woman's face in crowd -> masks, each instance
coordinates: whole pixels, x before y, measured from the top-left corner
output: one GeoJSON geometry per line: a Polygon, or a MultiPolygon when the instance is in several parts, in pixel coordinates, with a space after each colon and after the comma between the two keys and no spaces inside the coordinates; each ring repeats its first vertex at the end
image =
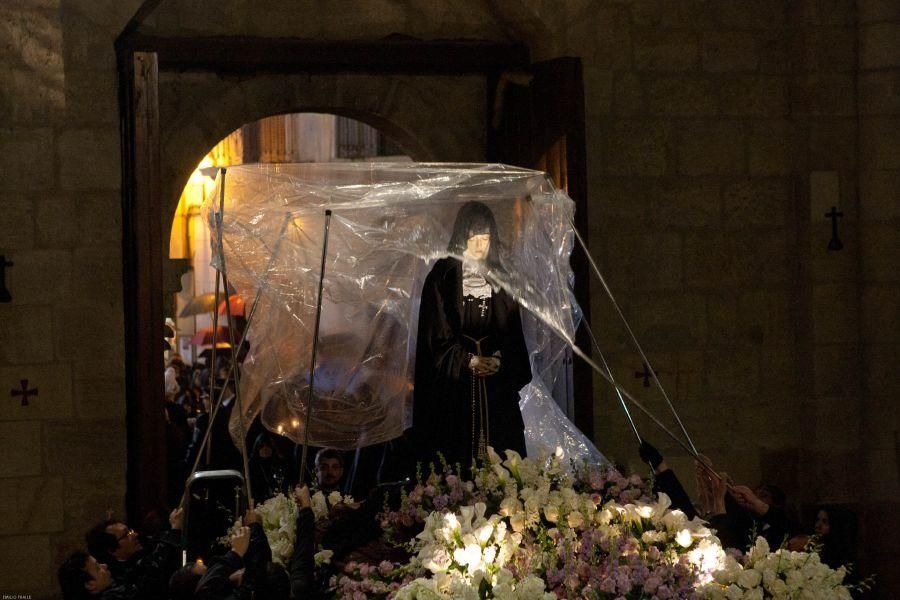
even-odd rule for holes
{"type": "Polygon", "coordinates": [[[816,535],[822,536],[827,535],[830,531],[830,525],[828,513],[824,510],[818,510],[814,528],[816,535]]]}
{"type": "Polygon", "coordinates": [[[489,252],[491,240],[491,237],[489,233],[481,233],[470,236],[467,241],[467,254],[472,258],[476,260],[484,260],[489,252]]]}

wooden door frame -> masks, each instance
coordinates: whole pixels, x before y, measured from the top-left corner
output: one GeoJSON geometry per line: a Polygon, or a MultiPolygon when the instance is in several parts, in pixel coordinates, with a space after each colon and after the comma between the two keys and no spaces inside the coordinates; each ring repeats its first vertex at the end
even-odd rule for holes
{"type": "MultiPolygon", "coordinates": [[[[262,73],[291,73],[447,75],[485,75],[489,111],[493,104],[492,84],[502,72],[527,69],[530,63],[529,50],[524,44],[465,40],[434,42],[399,37],[375,42],[326,42],[292,38],[218,37],[193,38],[146,36],[137,32],[139,23],[160,1],[152,0],[143,6],[116,41],[121,125],[123,241],[123,276],[126,342],[127,474],[127,506],[130,519],[137,521],[150,510],[165,506],[166,472],[163,371],[163,254],[161,225],[166,204],[161,197],[158,78],[161,72],[193,71],[246,76],[262,73]]],[[[592,430],[592,398],[590,407],[576,407],[577,425],[587,432],[592,430]]],[[[588,213],[586,193],[573,196],[579,218],[588,213]]],[[[587,279],[577,292],[579,302],[588,309],[587,279]]],[[[586,264],[574,264],[577,275],[587,274],[586,264]]],[[[485,128],[490,130],[491,114],[485,115],[485,128]]]]}

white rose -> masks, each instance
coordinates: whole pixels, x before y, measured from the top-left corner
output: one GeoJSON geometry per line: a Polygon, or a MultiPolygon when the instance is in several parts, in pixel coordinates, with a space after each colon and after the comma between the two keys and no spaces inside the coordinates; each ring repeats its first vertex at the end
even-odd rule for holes
{"type": "Polygon", "coordinates": [[[548,504],[543,508],[544,515],[547,520],[552,523],[556,523],[558,519],[559,515],[559,510],[557,506],[553,504],[548,504]]]}
{"type": "Polygon", "coordinates": [[[754,569],[746,569],[738,575],[737,583],[744,588],[749,590],[750,589],[757,588],[760,584],[762,580],[762,575],[754,569]]]}
{"type": "Polygon", "coordinates": [[[677,544],[684,548],[688,548],[692,544],[693,540],[691,533],[688,529],[682,529],[676,534],[675,539],[677,544]]]}
{"type": "Polygon", "coordinates": [[[569,527],[574,529],[579,528],[583,525],[584,519],[580,512],[570,512],[567,517],[567,522],[569,527]]]}

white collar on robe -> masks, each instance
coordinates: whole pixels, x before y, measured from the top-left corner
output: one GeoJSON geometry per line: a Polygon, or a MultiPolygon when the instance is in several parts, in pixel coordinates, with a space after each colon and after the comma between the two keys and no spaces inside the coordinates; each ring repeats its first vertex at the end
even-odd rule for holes
{"type": "Polygon", "coordinates": [[[470,296],[480,299],[490,298],[492,294],[492,287],[483,275],[484,267],[484,261],[470,258],[466,249],[463,254],[462,282],[463,292],[463,297],[470,296]]]}

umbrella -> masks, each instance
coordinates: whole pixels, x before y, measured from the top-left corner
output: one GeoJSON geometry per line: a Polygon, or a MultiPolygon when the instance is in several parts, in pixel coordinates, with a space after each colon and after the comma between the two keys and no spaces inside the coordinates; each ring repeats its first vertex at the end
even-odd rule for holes
{"type": "Polygon", "coordinates": [[[198,346],[209,346],[216,344],[217,348],[222,347],[229,347],[230,334],[228,328],[219,326],[214,336],[212,327],[201,328],[195,333],[191,339],[191,345],[198,346]]]}
{"type": "Polygon", "coordinates": [[[215,306],[215,293],[206,293],[199,296],[196,296],[192,298],[179,314],[179,317],[182,318],[205,313],[213,311],[215,306]]]}
{"type": "MultiPolygon", "coordinates": [[[[231,314],[232,317],[246,317],[246,303],[239,295],[232,295],[229,297],[231,314]]],[[[226,303],[223,299],[219,306],[219,314],[222,315],[227,314],[227,308],[226,303]]]]}

